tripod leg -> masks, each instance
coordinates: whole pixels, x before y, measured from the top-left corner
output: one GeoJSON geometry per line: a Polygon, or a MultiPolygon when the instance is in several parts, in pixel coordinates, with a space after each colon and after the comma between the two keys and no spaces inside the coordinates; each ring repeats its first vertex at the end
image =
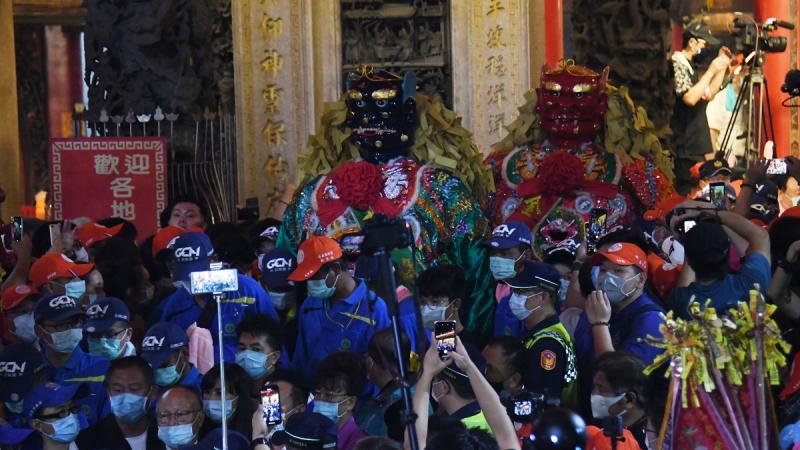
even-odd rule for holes
{"type": "MultiPolygon", "coordinates": [[[[767,116],[769,120],[769,133],[767,136],[767,140],[773,140],[773,157],[777,156],[777,152],[778,148],[777,143],[775,139],[775,134],[773,117],[770,103],[769,102],[769,95],[768,84],[765,76],[763,83],[763,88],[765,92],[766,96],[766,104],[767,116]]],[[[764,132],[766,135],[766,122],[764,128],[764,132]]]]}

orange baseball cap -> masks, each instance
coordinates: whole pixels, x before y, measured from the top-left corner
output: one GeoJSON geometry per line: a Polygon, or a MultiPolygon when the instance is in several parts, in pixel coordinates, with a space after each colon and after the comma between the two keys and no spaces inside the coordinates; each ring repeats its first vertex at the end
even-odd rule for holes
{"type": "Polygon", "coordinates": [[[2,292],[0,306],[0,311],[8,311],[13,309],[26,299],[32,296],[38,296],[39,291],[29,285],[22,285],[16,285],[8,287],[2,292]]]}
{"type": "Polygon", "coordinates": [[[95,264],[79,264],[74,262],[63,254],[54,252],[50,252],[40,258],[32,264],[29,274],[29,278],[34,288],[38,288],[43,284],[57,278],[64,278],[83,277],[94,269],[95,264]]]}
{"type": "Polygon", "coordinates": [[[599,252],[592,257],[592,264],[600,264],[604,258],[605,259],[617,265],[626,266],[634,265],[640,268],[642,271],[647,272],[648,268],[647,259],[645,252],[635,244],[627,243],[613,243],[606,251],[599,252]]]}
{"type": "Polygon", "coordinates": [[[112,227],[106,227],[95,222],[89,222],[76,229],[75,233],[76,237],[87,250],[93,245],[116,235],[123,229],[124,224],[119,224],[112,227]]]}
{"type": "Polygon", "coordinates": [[[312,236],[301,244],[297,256],[298,267],[289,275],[288,280],[298,282],[307,280],[317,272],[326,263],[340,259],[343,255],[339,244],[333,239],[323,236],[312,236]]]}
{"type": "Polygon", "coordinates": [[[165,250],[174,239],[183,234],[189,232],[194,232],[205,233],[201,228],[195,227],[184,228],[173,225],[169,225],[160,229],[154,236],[152,244],[152,254],[154,258],[160,251],[165,250]]]}
{"type": "Polygon", "coordinates": [[[678,279],[683,266],[682,264],[673,264],[669,263],[654,253],[649,253],[647,258],[649,271],[648,276],[648,280],[654,288],[661,298],[665,298],[677,284],[678,279]]]}

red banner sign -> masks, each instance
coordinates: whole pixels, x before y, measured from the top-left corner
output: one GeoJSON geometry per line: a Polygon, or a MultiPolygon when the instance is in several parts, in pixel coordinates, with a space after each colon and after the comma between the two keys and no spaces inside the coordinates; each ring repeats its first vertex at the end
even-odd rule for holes
{"type": "Polygon", "coordinates": [[[111,217],[118,217],[133,222],[142,238],[153,234],[157,231],[159,214],[167,206],[165,139],[153,137],[137,138],[55,138],[50,140],[50,171],[54,219],[59,220],[85,216],[95,220],[111,217]]]}

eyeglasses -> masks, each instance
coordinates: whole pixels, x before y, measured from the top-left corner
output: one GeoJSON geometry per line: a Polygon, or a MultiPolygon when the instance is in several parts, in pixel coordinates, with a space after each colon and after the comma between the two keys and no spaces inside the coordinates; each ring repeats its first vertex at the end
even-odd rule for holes
{"type": "Polygon", "coordinates": [[[200,410],[185,410],[181,411],[171,412],[165,411],[161,412],[156,415],[158,425],[167,425],[171,423],[183,424],[190,423],[194,420],[194,415],[200,410]]]}
{"type": "Polygon", "coordinates": [[[529,298],[534,296],[539,295],[544,293],[544,291],[538,289],[524,288],[513,288],[512,291],[513,293],[529,298]]]}
{"type": "Polygon", "coordinates": [[[105,338],[112,339],[123,333],[127,331],[127,328],[115,331],[113,330],[108,330],[102,333],[87,333],[88,336],[94,338],[105,338]]]}
{"type": "Polygon", "coordinates": [[[450,298],[446,297],[432,298],[434,297],[421,297],[420,299],[422,303],[432,306],[450,306],[451,302],[450,298]]]}
{"type": "Polygon", "coordinates": [[[75,414],[79,411],[79,407],[71,406],[70,407],[66,407],[57,412],[51,414],[45,415],[37,415],[37,418],[41,420],[55,420],[67,417],[71,414],[75,414]]]}
{"type": "Polygon", "coordinates": [[[339,402],[349,397],[345,394],[335,392],[316,390],[313,392],[315,400],[316,398],[322,401],[339,402]]]}
{"type": "Polygon", "coordinates": [[[55,332],[66,331],[72,329],[81,327],[82,321],[79,317],[68,322],[61,323],[55,324],[42,323],[41,326],[44,329],[49,332],[55,332]]]}

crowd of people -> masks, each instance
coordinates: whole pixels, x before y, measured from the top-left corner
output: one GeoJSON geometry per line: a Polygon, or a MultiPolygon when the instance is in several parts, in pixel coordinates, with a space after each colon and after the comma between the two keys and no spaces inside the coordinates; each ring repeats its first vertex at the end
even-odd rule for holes
{"type": "Polygon", "coordinates": [[[295,253],[274,246],[281,222],[270,219],[246,226],[207,223],[201,202],[179,199],[164,212],[162,229],[137,245],[137,230],[122,220],[60,222],[62,241],[50,243],[48,223],[26,220],[24,235],[7,255],[2,295],[3,350],[0,354],[0,395],[3,399],[0,444],[5,448],[106,448],[111,449],[210,448],[221,439],[220,424],[227,423],[229,448],[337,448],[341,450],[411,448],[406,426],[414,422],[419,448],[569,448],[536,446],[534,423],[553,421],[563,443],[579,438],[577,428],[564,425],[583,418],[592,448],[607,448],[609,418],[619,418],[622,427],[617,448],[653,448],[666,396],[664,383],[642,373],[662,351],[645,338],[659,336],[666,311],[691,320],[690,304],[702,300],[721,312],[747,297],[754,284],[778,307],[786,330],[800,317],[800,293],[796,274],[800,265],[800,206],[784,208],[779,200],[783,187],[800,180],[800,162],[790,158],[788,175],[767,177],[765,164],[753,165],[738,184],[724,159],[704,162],[694,195],[663,210],[650,211],[639,225],[610,230],[599,238],[591,255],[584,241],[574,253],[559,247],[539,261],[531,253],[532,234],[526,225],[511,220],[496,227],[485,243],[487,264],[498,284],[491,336],[469,331],[462,321],[470,299],[460,267],[443,263],[421,272],[413,289],[398,287],[398,344],[396,348],[388,302],[370,281],[356,277],[360,262],[350,262],[335,239],[309,236],[295,253]],[[218,307],[210,294],[193,294],[190,273],[205,270],[216,260],[238,271],[238,291],[225,293],[218,307]],[[439,321],[454,321],[455,350],[443,357],[437,349],[433,328],[439,321]],[[708,182],[726,182],[733,192],[722,210],[708,200],[708,182]],[[279,391],[280,414],[266,419],[262,394],[266,386],[279,391]],[[409,386],[413,415],[405,409],[402,389],[409,386]],[[220,363],[225,365],[225,398],[221,390],[220,363]],[[409,372],[404,380],[399,375],[398,360],[409,372]],[[217,316],[223,324],[220,343],[217,316]]]}
{"type": "MultiPolygon", "coordinates": [[[[800,318],[800,159],[785,158],[786,173],[768,175],[768,161],[733,167],[730,158],[715,153],[704,108],[710,91],[720,91],[732,56],[723,48],[702,76],[690,62],[713,38],[704,27],[688,27],[683,50],[672,56],[678,105],[673,124],[677,148],[675,165],[677,193],[628,223],[586,234],[582,242],[553,246],[542,255],[536,235],[524,221],[509,219],[483,234],[478,225],[486,221],[457,179],[424,166],[425,176],[443,183],[408,196],[427,216],[428,254],[443,247],[445,256],[421,269],[414,249],[395,260],[396,290],[376,275],[376,260],[330,237],[294,232],[300,246],[286,245],[287,224],[275,219],[244,223],[211,223],[200,199],[178,198],[163,211],[158,232],[142,237],[132,223],[118,218],[77,218],[55,222],[24,219],[20,234],[11,233],[1,254],[2,278],[0,301],[0,448],[41,450],[222,448],[263,450],[334,449],[342,450],[449,449],[656,449],[662,441],[668,392],[660,339],[668,319],[692,321],[698,308],[713,308],[722,315],[756,290],[778,309],[776,317],[795,358],[798,341],[795,324],[800,318]],[[212,294],[197,288],[193,275],[219,266],[236,271],[234,290],[212,294]],[[480,290],[494,295],[489,308],[478,304],[480,290]],[[448,223],[461,223],[459,240],[446,233],[448,223]],[[469,213],[458,221],[448,222],[451,209],[469,213]],[[439,191],[450,193],[453,205],[434,195],[439,191]]],[[[797,363],[776,376],[782,449],[800,441],[800,367],[797,363]]],[[[596,84],[606,81],[596,73],[565,66],[547,76],[585,78],[596,84]]],[[[400,170],[416,170],[416,162],[399,159],[405,166],[391,169],[398,179],[395,187],[410,189],[400,170]]],[[[347,213],[331,184],[328,208],[337,214],[347,213]]],[[[385,106],[398,92],[385,88],[370,95],[385,106]]],[[[305,208],[285,214],[302,229],[305,208]]],[[[581,83],[569,91],[583,98],[593,85],[581,83]]],[[[561,95],[559,83],[547,82],[546,95],[561,95]]],[[[398,215],[396,205],[384,202],[381,207],[398,215]]],[[[360,91],[348,98],[364,107],[360,91]]],[[[600,125],[584,130],[592,140],[600,125]]],[[[325,210],[328,227],[337,215],[325,210]]]]}

